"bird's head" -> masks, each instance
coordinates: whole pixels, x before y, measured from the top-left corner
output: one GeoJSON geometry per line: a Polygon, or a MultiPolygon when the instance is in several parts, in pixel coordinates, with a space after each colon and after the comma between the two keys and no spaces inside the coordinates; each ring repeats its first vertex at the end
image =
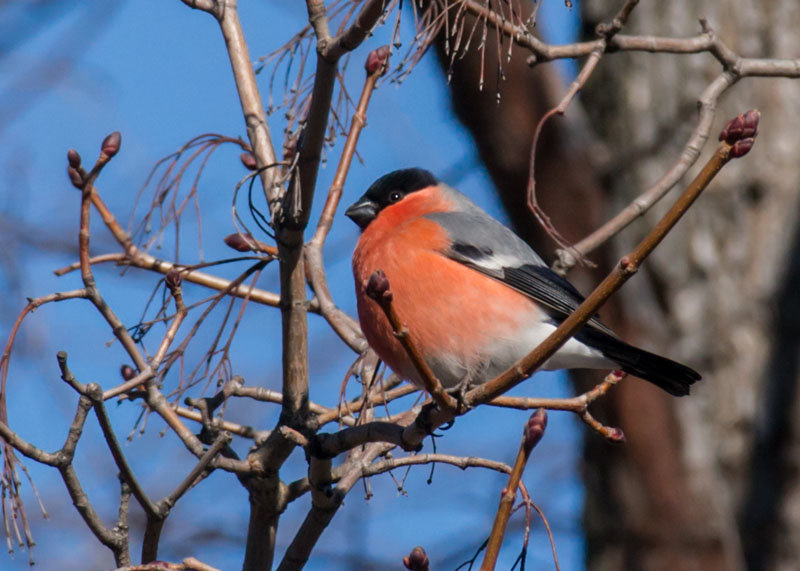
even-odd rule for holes
{"type": "Polygon", "coordinates": [[[411,193],[428,188],[438,186],[438,181],[431,172],[419,168],[409,168],[391,172],[377,179],[360,198],[347,209],[344,213],[363,230],[386,208],[401,202],[411,193]]]}

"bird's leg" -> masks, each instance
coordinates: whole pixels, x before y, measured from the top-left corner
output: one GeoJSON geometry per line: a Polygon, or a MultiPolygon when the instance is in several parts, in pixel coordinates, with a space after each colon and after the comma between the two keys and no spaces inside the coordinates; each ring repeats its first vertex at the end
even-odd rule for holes
{"type": "Polygon", "coordinates": [[[438,405],[434,402],[429,402],[423,405],[420,413],[415,420],[415,424],[426,434],[432,437],[443,436],[440,434],[434,434],[435,427],[443,431],[449,430],[453,426],[455,419],[452,420],[440,426],[434,427],[430,419],[433,412],[438,409],[438,405]]]}
{"type": "Polygon", "coordinates": [[[472,387],[474,385],[472,375],[468,373],[454,386],[445,390],[454,397],[458,404],[458,411],[465,411],[470,408],[465,401],[465,395],[472,387]]]}
{"type": "Polygon", "coordinates": [[[423,431],[426,435],[433,435],[433,427],[430,418],[431,414],[437,407],[436,402],[430,402],[422,406],[420,413],[416,418],[415,422],[423,431]]]}

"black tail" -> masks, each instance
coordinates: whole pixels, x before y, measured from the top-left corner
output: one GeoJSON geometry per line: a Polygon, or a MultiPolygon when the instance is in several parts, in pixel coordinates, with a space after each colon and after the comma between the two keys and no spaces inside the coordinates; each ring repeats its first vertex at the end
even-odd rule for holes
{"type": "Polygon", "coordinates": [[[684,396],[689,394],[691,385],[702,378],[699,373],[686,366],[661,356],[646,351],[630,345],[619,339],[590,327],[586,327],[574,337],[584,343],[601,351],[605,357],[616,362],[626,372],[646,380],[675,396],[684,396]]]}

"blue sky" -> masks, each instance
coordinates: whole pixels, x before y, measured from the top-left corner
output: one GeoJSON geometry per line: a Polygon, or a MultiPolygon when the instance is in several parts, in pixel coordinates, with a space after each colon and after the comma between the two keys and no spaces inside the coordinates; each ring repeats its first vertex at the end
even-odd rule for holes
{"type": "MultiPolygon", "coordinates": [[[[102,175],[98,187],[117,217],[126,221],[151,165],[195,135],[209,131],[243,137],[244,127],[220,33],[211,16],[187,9],[180,1],[139,0],[114,4],[84,3],[30,38],[0,62],[0,94],[18,103],[0,127],[0,197],[4,221],[14,221],[24,236],[57,244],[54,250],[39,254],[25,248],[6,249],[19,268],[20,296],[4,300],[4,308],[21,309],[25,297],[79,287],[78,274],[56,278],[51,271],[76,259],[78,196],[65,177],[65,151],[74,146],[90,163],[106,133],[119,129],[123,135],[122,151],[102,175]],[[35,82],[22,82],[25,70],[43,67],[35,82]],[[68,66],[61,58],[66,52],[79,54],[68,66]]],[[[363,487],[356,487],[322,539],[308,569],[351,569],[347,557],[365,552],[377,565],[395,565],[415,544],[425,546],[434,562],[465,560],[487,535],[505,476],[439,466],[430,486],[427,467],[410,471],[401,494],[388,474],[371,480],[373,498],[365,502],[363,487]]],[[[469,138],[450,111],[442,78],[433,60],[427,57],[401,86],[384,84],[375,92],[359,147],[364,164],[354,163],[342,202],[351,203],[380,173],[416,164],[440,173],[462,168],[457,186],[495,216],[503,217],[469,138]]],[[[113,386],[124,356],[100,321],[82,301],[41,308],[24,329],[9,380],[10,421],[14,429],[46,450],[60,447],[75,406],[75,395],[59,380],[54,353],[67,350],[73,371],[82,380],[113,386]]],[[[165,526],[160,557],[172,561],[192,554],[222,569],[239,568],[247,520],[247,495],[232,476],[217,472],[180,501],[165,526]],[[216,531],[223,539],[209,541],[208,530],[216,531]]],[[[582,495],[578,470],[581,429],[568,414],[551,413],[547,435],[534,453],[523,481],[550,519],[563,569],[581,568],[583,547],[580,525],[582,495]]],[[[55,471],[26,462],[53,520],[42,521],[31,493],[25,496],[37,543],[33,556],[42,569],[63,568],[70,560],[90,569],[108,568],[113,563],[108,553],[82,525],[55,471]]],[[[526,414],[482,408],[461,419],[437,443],[438,451],[513,461],[526,414]]],[[[280,319],[277,310],[250,306],[233,351],[234,372],[244,375],[247,383],[279,389],[280,319]]],[[[143,435],[135,434],[124,448],[146,489],[157,499],[168,493],[193,466],[193,457],[153,418],[143,435]]],[[[229,206],[234,185],[245,173],[233,149],[216,154],[199,186],[205,257],[230,256],[220,238],[233,231],[229,206]]],[[[303,3],[239,2],[252,57],[268,54],[304,23],[303,3]]],[[[111,522],[117,494],[115,470],[92,418],[78,450],[77,471],[99,512],[111,522]]],[[[319,318],[311,317],[312,400],[335,403],[341,379],[353,356],[319,318]]],[[[110,267],[96,270],[102,292],[127,324],[135,323],[158,277],[142,272],[121,273],[110,267]]],[[[341,308],[355,316],[350,260],[358,229],[340,214],[325,251],[332,293],[341,308]]],[[[555,41],[564,41],[577,30],[577,7],[568,12],[561,2],[550,2],[539,12],[555,41]]],[[[229,406],[226,417],[266,428],[274,424],[276,409],[237,401],[229,406]]],[[[517,392],[545,396],[566,395],[570,390],[560,375],[539,374],[517,392]]],[[[355,55],[346,79],[357,94],[364,74],[360,64],[368,50],[387,42],[388,30],[379,30],[355,55]]],[[[307,497],[290,506],[279,527],[279,552],[288,542],[309,506],[307,497]]],[[[548,568],[552,563],[545,535],[536,523],[528,558],[529,568],[548,568]]],[[[129,435],[140,409],[132,403],[109,407],[120,438],[129,435]]],[[[520,547],[519,514],[498,566],[509,569],[520,547]]],[[[112,250],[113,244],[100,224],[93,224],[93,254],[112,250]]],[[[184,261],[192,261],[195,223],[187,222],[182,235],[184,261]]],[[[299,453],[286,467],[287,481],[304,475],[305,463],[299,453]]],[[[27,568],[27,554],[18,551],[13,559],[1,561],[5,569],[27,568]]],[[[276,290],[277,268],[268,268],[259,285],[276,290]]],[[[329,163],[320,173],[319,189],[326,189],[335,170],[329,163]]],[[[278,112],[269,120],[278,145],[283,118],[278,112]]],[[[132,520],[137,535],[142,530],[140,509],[133,507],[132,520]]],[[[186,287],[187,299],[200,299],[206,292],[186,287]]],[[[6,337],[12,313],[6,313],[0,332],[6,337]]],[[[235,441],[235,449],[246,455],[247,442],[235,441]]],[[[133,554],[138,553],[141,536],[134,535],[133,554]]],[[[216,318],[212,317],[204,335],[211,336],[216,318]]],[[[411,35],[407,20],[403,37],[411,35]]],[[[324,200],[317,198],[315,215],[324,200]]]]}

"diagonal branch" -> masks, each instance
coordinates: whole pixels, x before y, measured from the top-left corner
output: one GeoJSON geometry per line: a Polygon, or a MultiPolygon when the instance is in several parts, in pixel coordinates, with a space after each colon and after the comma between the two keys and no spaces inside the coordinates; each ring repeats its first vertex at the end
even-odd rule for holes
{"type": "Polygon", "coordinates": [[[679,158],[663,176],[611,219],[579,242],[570,247],[557,250],[558,259],[554,264],[554,270],[563,275],[576,263],[578,257],[585,256],[647,212],[655,204],[680,180],[697,160],[704,145],[708,138],[713,123],[718,98],[738,81],[739,77],[730,71],[724,71],[712,81],[699,98],[699,114],[697,124],[685,145],[679,158]]]}
{"type": "Polygon", "coordinates": [[[525,466],[533,449],[542,438],[547,424],[547,415],[544,409],[539,408],[533,413],[528,420],[523,431],[523,436],[516,459],[511,471],[507,485],[502,492],[499,506],[488,541],[481,570],[493,570],[495,566],[512,508],[525,466]]]}
{"type": "Polygon", "coordinates": [[[326,59],[337,60],[345,54],[355,49],[365,40],[380,18],[383,13],[386,4],[388,4],[388,0],[365,0],[364,5],[352,24],[341,34],[322,47],[322,54],[326,59]]]}
{"type": "Polygon", "coordinates": [[[385,72],[389,63],[390,46],[383,46],[369,53],[366,66],[367,75],[357,107],[352,116],[351,123],[340,159],[322,212],[314,236],[305,247],[305,253],[309,282],[315,293],[319,304],[320,312],[343,341],[355,351],[361,353],[368,348],[357,323],[335,305],[329,290],[325,274],[322,253],[325,240],[332,225],[360,134],[366,123],[366,111],[377,81],[385,72]]]}
{"type": "Polygon", "coordinates": [[[277,182],[277,170],[269,167],[276,165],[277,159],[259,90],[256,81],[254,70],[238,13],[237,0],[182,0],[187,6],[211,13],[217,20],[227,49],[251,147],[270,210],[280,201],[281,190],[277,182]]]}
{"type": "Polygon", "coordinates": [[[184,493],[189,490],[208,467],[211,462],[231,441],[231,435],[223,432],[214,442],[210,448],[206,451],[195,466],[174,491],[155,505],[155,511],[147,514],[147,519],[142,548],[142,560],[145,564],[156,560],[162,529],[171,509],[184,493]]]}
{"type": "Polygon", "coordinates": [[[395,336],[401,344],[410,358],[422,381],[424,388],[430,393],[432,398],[442,410],[454,413],[460,408],[457,400],[445,391],[441,383],[437,378],[412,340],[407,329],[393,305],[393,295],[390,289],[390,284],[385,274],[379,269],[371,275],[366,286],[366,294],[377,303],[384,312],[394,332],[395,336]]]}
{"type": "Polygon", "coordinates": [[[605,278],[576,310],[559,325],[557,329],[529,354],[496,378],[469,391],[465,397],[466,404],[471,406],[491,400],[517,385],[550,357],[597,312],[600,306],[632,276],[637,272],[641,264],[664,238],[727,162],[746,153],[752,145],[757,132],[758,111],[751,111],[730,121],[723,134],[727,133],[730,125],[738,121],[748,124],[749,131],[738,133],[739,139],[727,137],[721,142],[713,156],[661,220],[630,254],[622,258],[614,270],[605,278]]]}

